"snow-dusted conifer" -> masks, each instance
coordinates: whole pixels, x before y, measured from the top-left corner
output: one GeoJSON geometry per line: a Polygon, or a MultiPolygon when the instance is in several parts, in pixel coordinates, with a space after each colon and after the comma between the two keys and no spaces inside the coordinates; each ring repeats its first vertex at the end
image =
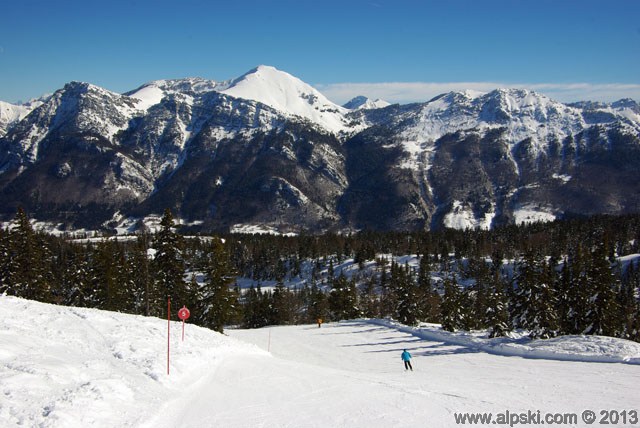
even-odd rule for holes
{"type": "Polygon", "coordinates": [[[528,252],[518,264],[518,272],[516,278],[517,286],[513,311],[514,326],[528,330],[531,338],[550,338],[558,334],[558,324],[556,312],[557,300],[552,284],[553,279],[544,259],[532,252],[528,252]]]}
{"type": "Polygon", "coordinates": [[[87,305],[91,307],[109,310],[117,310],[122,302],[120,298],[121,296],[119,279],[121,255],[121,251],[113,241],[108,240],[104,240],[98,243],[92,255],[92,259],[90,275],[90,289],[87,294],[87,305]]]}
{"type": "Polygon", "coordinates": [[[558,298],[558,305],[559,321],[562,332],[569,334],[581,334],[587,329],[587,320],[586,315],[588,311],[590,293],[586,272],[587,265],[584,251],[582,245],[579,244],[570,250],[568,256],[565,260],[560,274],[556,282],[556,287],[558,298]]]}
{"type": "Polygon", "coordinates": [[[235,318],[238,313],[239,309],[238,293],[230,287],[234,280],[234,271],[231,265],[228,254],[222,241],[218,238],[213,239],[208,257],[208,263],[206,275],[206,282],[197,292],[197,305],[196,318],[200,324],[223,333],[224,325],[228,323],[235,318]]]}
{"type": "Polygon", "coordinates": [[[354,280],[348,280],[342,271],[339,276],[332,281],[332,289],[329,295],[329,307],[334,319],[339,320],[350,319],[357,318],[361,313],[358,307],[356,286],[354,280]]]}
{"type": "Polygon", "coordinates": [[[318,286],[314,281],[311,287],[309,298],[309,301],[307,309],[307,315],[310,321],[311,322],[315,322],[319,319],[326,320],[328,316],[329,312],[329,306],[327,296],[318,286]]]}
{"type": "Polygon", "coordinates": [[[637,263],[630,263],[627,268],[619,292],[618,299],[621,309],[621,337],[631,340],[636,340],[640,339],[640,304],[639,300],[640,274],[638,270],[637,263]]]}
{"type": "Polygon", "coordinates": [[[10,284],[9,279],[9,270],[10,252],[9,245],[10,247],[9,234],[4,229],[0,228],[0,294],[3,294],[7,292],[10,284]]]}
{"type": "Polygon", "coordinates": [[[185,305],[190,302],[187,291],[187,285],[184,279],[185,271],[185,263],[183,257],[183,243],[181,237],[175,233],[173,216],[170,210],[166,209],[161,221],[161,229],[156,235],[153,242],[153,246],[156,251],[153,263],[156,287],[158,292],[161,296],[161,300],[166,301],[167,297],[171,297],[174,307],[185,305]]]}
{"type": "Polygon", "coordinates": [[[360,291],[360,296],[359,301],[363,312],[363,316],[371,318],[379,317],[380,308],[379,307],[379,296],[376,290],[377,286],[376,280],[373,276],[369,276],[364,283],[360,291]]]}
{"type": "Polygon", "coordinates": [[[395,283],[395,288],[397,291],[397,319],[402,323],[408,325],[415,325],[419,319],[418,294],[417,288],[407,266],[402,267],[395,264],[392,267],[392,276],[391,281],[395,283]]]}
{"type": "Polygon", "coordinates": [[[461,289],[452,274],[448,274],[444,279],[444,294],[442,300],[440,309],[441,313],[441,319],[442,329],[453,332],[464,327],[464,308],[462,307],[463,297],[461,289]]]}
{"type": "Polygon", "coordinates": [[[9,254],[7,260],[6,283],[5,288],[7,293],[32,300],[47,301],[51,300],[49,277],[50,272],[43,266],[46,260],[44,243],[38,239],[24,210],[20,207],[13,222],[13,227],[9,235],[9,254]]]}
{"type": "Polygon", "coordinates": [[[487,302],[484,320],[485,325],[489,328],[489,336],[493,338],[507,335],[511,329],[509,323],[508,300],[504,291],[504,284],[499,272],[496,271],[493,275],[492,279],[489,284],[487,292],[487,302]]]}
{"type": "Polygon", "coordinates": [[[434,297],[438,294],[434,292],[431,281],[431,272],[432,268],[429,254],[425,252],[420,259],[418,276],[417,281],[417,299],[418,309],[417,316],[419,320],[426,321],[434,321],[431,318],[435,304],[434,297]]]}
{"type": "Polygon", "coordinates": [[[609,261],[607,259],[607,250],[604,245],[600,245],[592,252],[587,271],[587,280],[590,294],[588,304],[589,309],[586,315],[586,328],[583,334],[590,334],[614,336],[620,331],[619,315],[620,307],[616,298],[620,285],[619,279],[612,271],[609,261]]]}
{"type": "Polygon", "coordinates": [[[160,315],[159,309],[163,307],[161,303],[157,292],[155,292],[150,270],[150,261],[148,252],[149,244],[149,237],[145,230],[138,238],[133,248],[129,257],[131,265],[134,269],[131,273],[133,280],[133,291],[135,303],[135,313],[142,314],[148,316],[152,314],[160,315]]]}
{"type": "Polygon", "coordinates": [[[69,256],[63,274],[61,288],[63,296],[62,304],[71,306],[86,307],[89,305],[89,297],[92,287],[91,280],[91,267],[89,261],[89,251],[82,247],[75,249],[69,256]]]}

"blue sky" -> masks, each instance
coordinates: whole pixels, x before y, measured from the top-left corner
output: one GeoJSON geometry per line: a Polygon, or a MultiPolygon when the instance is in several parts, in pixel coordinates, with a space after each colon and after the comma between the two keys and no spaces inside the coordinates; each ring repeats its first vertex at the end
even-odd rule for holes
{"type": "Polygon", "coordinates": [[[424,1],[402,0],[254,0],[232,1],[198,0],[167,1],[123,0],[0,0],[0,100],[15,102],[55,91],[71,80],[87,81],[116,92],[125,92],[151,80],[197,76],[217,80],[234,78],[260,64],[272,65],[314,85],[334,101],[341,103],[361,93],[395,102],[423,101],[446,90],[467,88],[485,90],[499,86],[530,87],[562,101],[586,99],[612,100],[627,96],[640,100],[640,0],[533,0],[529,1],[457,0],[424,1]]]}

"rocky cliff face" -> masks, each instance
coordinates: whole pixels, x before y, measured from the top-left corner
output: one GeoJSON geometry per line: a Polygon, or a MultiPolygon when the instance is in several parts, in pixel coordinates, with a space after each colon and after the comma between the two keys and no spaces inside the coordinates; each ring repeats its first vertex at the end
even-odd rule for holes
{"type": "Polygon", "coordinates": [[[425,103],[349,109],[335,105],[299,79],[270,67],[260,67],[230,82],[187,79],[152,82],[122,96],[86,83],[72,82],[29,111],[28,115],[6,122],[0,142],[0,214],[7,220],[21,205],[36,218],[69,227],[99,227],[114,218],[141,218],[169,207],[182,218],[205,229],[233,228],[237,224],[270,226],[281,231],[377,229],[425,229],[437,227],[482,227],[537,219],[546,220],[567,214],[623,213],[640,210],[640,189],[636,175],[640,167],[640,108],[632,99],[610,104],[597,103],[561,104],[534,92],[519,90],[498,90],[485,94],[466,92],[445,94],[425,103]]]}

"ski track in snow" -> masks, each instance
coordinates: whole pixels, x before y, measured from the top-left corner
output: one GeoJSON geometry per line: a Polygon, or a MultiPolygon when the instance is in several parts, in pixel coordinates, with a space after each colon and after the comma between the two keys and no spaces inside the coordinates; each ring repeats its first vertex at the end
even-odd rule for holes
{"type": "Polygon", "coordinates": [[[583,410],[636,410],[640,365],[606,362],[566,361],[594,349],[600,356],[585,356],[598,361],[625,361],[625,355],[640,356],[640,344],[615,339],[570,337],[555,341],[526,342],[518,339],[497,340],[488,347],[474,334],[449,334],[429,325],[418,330],[381,320],[360,320],[314,325],[275,327],[251,330],[227,330],[229,337],[187,324],[185,342],[180,341],[180,324],[173,321],[171,375],[166,374],[166,320],[93,310],[48,305],[0,295],[0,426],[77,427],[288,427],[455,427],[454,412],[571,412],[580,415],[583,410]],[[403,348],[412,353],[414,372],[405,372],[400,357],[403,348]],[[509,352],[532,357],[498,355],[509,352]],[[574,355],[560,354],[570,348],[574,355]]]}
{"type": "Polygon", "coordinates": [[[548,412],[581,412],[585,409],[633,408],[633,392],[639,375],[637,367],[630,365],[538,360],[491,355],[469,347],[423,339],[393,326],[370,321],[349,321],[327,324],[320,328],[313,326],[276,327],[253,330],[229,330],[228,335],[270,350],[273,357],[259,356],[240,356],[225,360],[186,406],[166,406],[166,413],[146,426],[302,427],[455,426],[453,412],[525,412],[529,410],[548,412]],[[404,372],[399,354],[406,348],[414,355],[414,372],[404,372]],[[607,389],[607,397],[600,396],[607,389]]]}

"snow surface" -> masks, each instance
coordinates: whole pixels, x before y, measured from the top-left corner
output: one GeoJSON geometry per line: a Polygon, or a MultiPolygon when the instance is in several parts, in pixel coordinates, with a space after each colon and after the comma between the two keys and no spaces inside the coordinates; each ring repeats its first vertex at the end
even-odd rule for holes
{"type": "Polygon", "coordinates": [[[514,220],[515,224],[523,224],[541,222],[550,222],[555,220],[556,216],[552,213],[550,208],[545,208],[534,206],[527,205],[514,209],[514,220]]]}
{"type": "Polygon", "coordinates": [[[451,212],[447,213],[444,218],[443,223],[446,227],[460,230],[473,229],[490,230],[493,219],[496,215],[494,206],[493,208],[484,214],[482,218],[477,218],[470,207],[465,205],[460,201],[453,201],[451,212]]]}
{"type": "Polygon", "coordinates": [[[86,309],[53,306],[11,297],[1,296],[0,343],[0,426],[78,427],[95,426],[113,427],[139,426],[156,412],[156,408],[197,385],[201,374],[213,372],[217,364],[228,355],[265,354],[252,346],[241,344],[208,330],[189,325],[185,331],[189,341],[181,342],[181,324],[173,322],[171,375],[167,376],[166,359],[167,337],[167,320],[86,309]]]}
{"type": "Polygon", "coordinates": [[[253,224],[244,224],[240,223],[232,226],[229,233],[236,234],[256,234],[260,235],[265,234],[269,235],[292,236],[296,236],[296,233],[282,233],[275,228],[270,226],[265,225],[253,224]]]}
{"type": "Polygon", "coordinates": [[[129,96],[138,100],[136,104],[137,108],[143,110],[147,110],[154,105],[158,104],[162,99],[165,95],[165,93],[162,89],[157,86],[153,85],[146,85],[136,91],[129,96]]]}
{"type": "Polygon", "coordinates": [[[312,325],[228,331],[229,337],[186,323],[185,342],[181,342],[181,323],[171,322],[171,360],[169,376],[166,371],[167,320],[95,310],[55,306],[0,295],[0,426],[77,427],[339,427],[455,427],[454,412],[576,412],[609,409],[637,409],[637,386],[640,379],[640,344],[612,338],[575,336],[535,342],[524,338],[486,339],[479,333],[450,334],[431,324],[412,329],[386,320],[361,320],[312,325]],[[404,372],[399,355],[404,348],[413,354],[414,372],[404,372]]]}

